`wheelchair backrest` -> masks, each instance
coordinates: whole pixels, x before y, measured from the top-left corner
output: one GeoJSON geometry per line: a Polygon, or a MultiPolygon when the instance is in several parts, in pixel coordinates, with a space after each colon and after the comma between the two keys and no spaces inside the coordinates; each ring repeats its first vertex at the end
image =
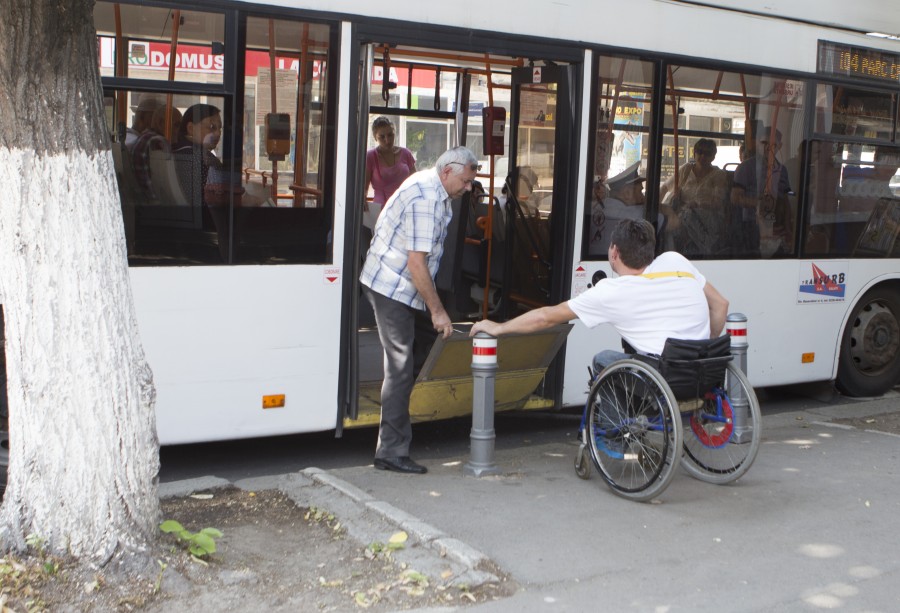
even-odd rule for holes
{"type": "Polygon", "coordinates": [[[726,335],[714,339],[698,340],[667,339],[659,361],[659,371],[670,386],[677,399],[681,400],[698,397],[709,391],[714,387],[723,385],[728,362],[732,360],[730,352],[730,337],[726,335]]]}

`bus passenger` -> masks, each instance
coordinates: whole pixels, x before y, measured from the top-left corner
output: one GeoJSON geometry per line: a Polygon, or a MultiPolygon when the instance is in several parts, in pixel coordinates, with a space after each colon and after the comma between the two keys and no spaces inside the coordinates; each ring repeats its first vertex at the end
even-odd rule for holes
{"type": "Polygon", "coordinates": [[[727,245],[725,207],[727,202],[728,178],[726,172],[712,165],[717,153],[717,146],[712,139],[702,138],[697,141],[693,150],[693,160],[680,167],[678,175],[680,181],[676,191],[674,174],[662,184],[660,195],[664,203],[661,208],[668,219],[667,228],[673,232],[675,250],[687,257],[708,256],[721,253],[727,245]]]}
{"type": "MultiPolygon", "coordinates": [[[[592,223],[599,223],[596,227],[591,228],[592,243],[589,247],[589,255],[605,255],[608,251],[612,232],[622,219],[645,219],[646,202],[643,188],[645,178],[639,175],[640,162],[636,162],[608,181],[608,195],[604,197],[605,187],[595,187],[594,194],[595,198],[601,198],[597,204],[592,207],[592,223]]],[[[664,215],[658,215],[660,227],[665,220],[664,215]]]]}
{"type": "Polygon", "coordinates": [[[166,138],[166,116],[168,111],[171,117],[171,122],[168,133],[174,142],[183,116],[177,108],[161,106],[153,113],[149,129],[145,130],[135,142],[132,152],[132,162],[134,169],[135,178],[145,197],[152,200],[157,197],[152,188],[152,178],[149,159],[151,151],[171,151],[171,144],[166,138]]]}
{"type": "Polygon", "coordinates": [[[363,222],[366,229],[363,234],[369,239],[364,241],[364,248],[367,248],[371,238],[371,232],[384,205],[406,178],[416,172],[416,162],[410,150],[394,145],[395,135],[395,128],[390,119],[384,116],[379,116],[373,122],[371,131],[378,145],[367,152],[364,196],[368,195],[370,184],[374,193],[372,202],[364,201],[363,206],[364,211],[363,222]]]}
{"type": "MultiPolygon", "coordinates": [[[[611,324],[627,343],[639,353],[657,355],[662,352],[666,339],[700,340],[718,337],[723,329],[729,303],[686,258],[676,252],[665,252],[654,259],[656,239],[653,226],[646,220],[625,219],[619,222],[612,233],[608,254],[610,265],[617,276],[600,282],[571,300],[556,305],[535,309],[504,323],[485,320],[478,322],[471,328],[470,337],[481,331],[493,336],[538,331],[579,318],[589,329],[605,322],[611,324]]],[[[630,356],[619,351],[605,350],[594,356],[593,367],[597,373],[613,362],[630,356]]]]}
{"type": "Polygon", "coordinates": [[[193,207],[208,203],[207,188],[211,169],[222,170],[223,164],[216,156],[214,151],[218,144],[222,133],[222,122],[219,109],[211,104],[195,104],[187,109],[182,118],[173,154],[175,159],[176,170],[182,191],[193,207]]]}
{"type": "Polygon", "coordinates": [[[125,145],[128,150],[131,151],[141,134],[150,127],[153,113],[163,104],[156,98],[151,96],[145,95],[141,100],[135,112],[133,119],[132,126],[126,129],[125,136],[125,145]]]}
{"type": "Polygon", "coordinates": [[[791,189],[787,168],[775,158],[782,145],[782,136],[780,130],[764,127],[755,135],[756,145],[754,151],[749,151],[735,171],[731,197],[735,218],[734,251],[737,256],[761,257],[761,222],[772,227],[771,239],[780,241],[770,255],[791,250],[793,227],[788,197],[791,189]]]}
{"type": "Polygon", "coordinates": [[[379,336],[384,352],[384,378],[381,393],[381,419],[374,463],[377,469],[418,474],[427,472],[426,468],[410,459],[409,450],[412,437],[409,402],[414,382],[414,345],[416,313],[426,310],[430,313],[432,327],[445,339],[452,334],[452,324],[435,288],[434,281],[443,251],[443,245],[452,216],[451,201],[470,191],[478,169],[477,157],[465,147],[456,147],[442,154],[434,167],[411,175],[389,199],[375,225],[373,238],[360,277],[363,290],[374,310],[379,336]]]}

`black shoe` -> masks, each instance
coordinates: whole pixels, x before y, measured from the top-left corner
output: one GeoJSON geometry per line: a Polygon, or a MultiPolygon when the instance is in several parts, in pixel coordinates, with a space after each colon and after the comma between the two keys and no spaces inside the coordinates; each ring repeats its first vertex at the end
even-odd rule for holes
{"type": "Polygon", "coordinates": [[[427,468],[411,460],[409,456],[400,456],[402,457],[382,458],[374,458],[374,467],[381,470],[388,470],[402,473],[423,474],[427,472],[427,468]]]}

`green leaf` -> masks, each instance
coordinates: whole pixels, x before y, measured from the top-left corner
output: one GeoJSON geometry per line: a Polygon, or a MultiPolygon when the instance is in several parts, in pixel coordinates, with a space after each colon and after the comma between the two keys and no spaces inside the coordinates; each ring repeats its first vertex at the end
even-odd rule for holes
{"type": "Polygon", "coordinates": [[[165,533],[180,532],[184,532],[185,530],[183,526],[178,522],[174,520],[165,520],[160,526],[160,530],[165,533]]]}
{"type": "Polygon", "coordinates": [[[214,539],[210,536],[202,533],[198,533],[192,538],[193,545],[202,548],[204,552],[210,554],[216,552],[216,547],[214,539]]]}
{"type": "Polygon", "coordinates": [[[217,529],[208,527],[201,530],[200,533],[201,534],[207,535],[213,538],[221,538],[223,535],[223,533],[217,529]]]}

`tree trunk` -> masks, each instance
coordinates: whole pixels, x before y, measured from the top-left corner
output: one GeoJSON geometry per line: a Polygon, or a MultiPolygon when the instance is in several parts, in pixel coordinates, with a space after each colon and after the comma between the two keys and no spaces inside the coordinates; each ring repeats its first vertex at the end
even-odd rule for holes
{"type": "Polygon", "coordinates": [[[152,377],[139,338],[127,263],[122,216],[105,126],[91,0],[1,0],[0,5],[0,297],[4,306],[11,448],[8,486],[0,513],[0,539],[5,547],[22,551],[29,533],[43,540],[46,550],[103,564],[119,553],[141,553],[156,533],[159,511],[156,487],[158,458],[152,377]]]}

